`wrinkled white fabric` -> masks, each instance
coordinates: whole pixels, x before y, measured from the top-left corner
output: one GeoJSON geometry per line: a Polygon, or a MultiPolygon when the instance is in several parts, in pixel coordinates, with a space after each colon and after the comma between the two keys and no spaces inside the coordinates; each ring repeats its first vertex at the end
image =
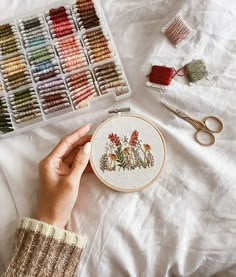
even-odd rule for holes
{"type": "MultiPolygon", "coordinates": [[[[114,192],[100,183],[94,175],[84,176],[79,196],[68,228],[88,236],[88,244],[82,256],[77,276],[197,276],[236,276],[236,165],[235,161],[236,151],[236,93],[236,1],[198,0],[128,0],[101,0],[133,91],[133,98],[111,107],[130,106],[134,112],[153,120],[162,129],[167,145],[168,153],[165,169],[160,180],[143,192],[128,194],[114,192]],[[145,86],[145,75],[149,72],[151,62],[174,65],[178,67],[185,61],[197,57],[204,58],[214,79],[200,82],[197,86],[189,86],[183,78],[177,77],[168,91],[163,95],[145,86]],[[224,132],[216,137],[216,144],[209,148],[200,147],[193,139],[194,130],[191,125],[174,116],[159,103],[162,98],[200,119],[209,114],[215,114],[224,120],[224,132]],[[160,31],[167,22],[179,12],[198,34],[181,49],[175,49],[160,31]]],[[[36,201],[37,177],[37,164],[54,146],[60,138],[87,122],[93,122],[93,128],[107,116],[107,110],[98,109],[45,127],[32,130],[16,137],[0,141],[0,165],[2,169],[0,203],[1,207],[0,244],[0,266],[6,266],[11,250],[15,218],[19,215],[29,216],[32,212],[36,201]]],[[[14,15],[21,10],[29,11],[47,3],[46,0],[10,1],[0,0],[0,18],[14,15]]]]}

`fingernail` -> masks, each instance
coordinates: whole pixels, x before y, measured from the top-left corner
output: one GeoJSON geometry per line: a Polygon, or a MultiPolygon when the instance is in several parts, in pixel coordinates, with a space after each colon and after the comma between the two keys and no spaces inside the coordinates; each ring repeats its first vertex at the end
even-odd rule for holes
{"type": "Polygon", "coordinates": [[[91,148],[91,142],[87,142],[83,147],[83,152],[86,154],[90,154],[91,148]]]}

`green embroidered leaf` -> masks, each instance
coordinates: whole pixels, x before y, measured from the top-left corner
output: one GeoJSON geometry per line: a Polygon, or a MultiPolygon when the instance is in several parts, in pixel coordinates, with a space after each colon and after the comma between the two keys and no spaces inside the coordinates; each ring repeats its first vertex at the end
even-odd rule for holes
{"type": "Polygon", "coordinates": [[[115,153],[116,153],[117,157],[117,160],[116,160],[118,164],[118,166],[124,169],[126,168],[126,164],[124,155],[121,147],[118,147],[115,153]]]}

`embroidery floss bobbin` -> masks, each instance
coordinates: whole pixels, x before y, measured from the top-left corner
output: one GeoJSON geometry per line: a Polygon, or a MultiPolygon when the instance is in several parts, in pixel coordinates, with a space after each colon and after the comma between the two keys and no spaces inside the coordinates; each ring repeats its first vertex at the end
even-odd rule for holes
{"type": "Polygon", "coordinates": [[[128,87],[125,79],[124,78],[122,71],[120,67],[120,66],[113,62],[111,62],[95,68],[95,76],[97,80],[102,94],[104,94],[114,92],[117,94],[115,95],[120,95],[124,94],[128,92],[128,87]]]}
{"type": "Polygon", "coordinates": [[[5,133],[7,133],[13,131],[14,129],[12,125],[11,119],[7,109],[7,105],[6,101],[4,97],[0,97],[0,132],[5,133]]]}
{"type": "Polygon", "coordinates": [[[42,81],[55,77],[60,74],[60,70],[58,65],[56,59],[53,49],[51,46],[46,46],[39,49],[32,51],[31,50],[28,54],[28,58],[30,62],[31,67],[33,76],[36,82],[42,81]]]}
{"type": "Polygon", "coordinates": [[[198,59],[200,60],[194,60],[190,63],[186,65],[185,66],[187,70],[188,73],[187,76],[190,82],[196,82],[208,77],[208,72],[207,67],[205,63],[202,59],[198,59]]]}
{"type": "Polygon", "coordinates": [[[119,114],[108,119],[99,126],[95,132],[91,140],[92,146],[91,151],[90,162],[94,172],[103,183],[114,190],[122,192],[134,192],[143,190],[155,182],[160,175],[164,166],[166,154],[166,147],[164,138],[159,128],[146,119],[140,116],[131,114],[122,114],[123,109],[111,111],[119,114]]]}
{"type": "Polygon", "coordinates": [[[69,73],[73,71],[87,66],[87,62],[82,46],[80,42],[77,38],[73,36],[71,38],[56,42],[55,44],[57,49],[58,54],[59,52],[59,57],[64,73],[69,73]]]}
{"type": "Polygon", "coordinates": [[[70,35],[76,32],[76,29],[71,14],[70,7],[68,6],[63,6],[56,9],[52,9],[48,12],[46,14],[51,33],[52,33],[53,38],[60,38],[65,36],[70,35]]]}
{"type": "Polygon", "coordinates": [[[67,78],[67,82],[69,89],[71,98],[75,109],[79,109],[88,106],[88,101],[92,98],[96,97],[97,95],[97,91],[90,71],[86,71],[78,73],[72,75],[67,78]]]}
{"type": "Polygon", "coordinates": [[[12,58],[9,58],[4,60],[0,62],[1,70],[3,74],[3,78],[6,88],[7,91],[14,90],[31,83],[32,82],[30,76],[30,74],[28,70],[26,61],[23,55],[19,55],[12,58]]]}
{"type": "Polygon", "coordinates": [[[22,90],[9,95],[9,100],[12,111],[13,118],[15,119],[16,124],[24,123],[24,122],[35,119],[42,116],[41,112],[35,91],[33,88],[28,88],[23,90],[22,90]]]}
{"type": "Polygon", "coordinates": [[[85,34],[83,38],[84,40],[85,46],[86,46],[91,63],[94,63],[102,61],[113,57],[114,53],[109,40],[108,36],[104,33],[102,29],[88,33],[85,34]]]}
{"type": "Polygon", "coordinates": [[[61,78],[57,79],[49,82],[38,86],[38,91],[41,98],[41,102],[43,107],[43,109],[46,114],[50,114],[56,112],[57,112],[70,107],[70,102],[69,100],[64,82],[61,78]]]}
{"type": "Polygon", "coordinates": [[[166,34],[166,35],[177,48],[181,47],[182,46],[193,37],[196,33],[196,31],[191,28],[183,19],[180,15],[178,16],[177,16],[168,23],[162,30],[162,32],[166,34]]]}
{"type": "Polygon", "coordinates": [[[41,14],[38,15],[18,20],[18,24],[20,29],[21,35],[23,39],[25,47],[32,47],[40,45],[46,43],[49,39],[49,35],[46,29],[46,25],[41,14]]]}
{"type": "Polygon", "coordinates": [[[79,0],[73,5],[73,9],[76,15],[78,24],[81,30],[86,30],[92,28],[97,27],[100,25],[100,21],[95,8],[94,4],[92,0],[88,0],[84,1],[79,0]]]}
{"type": "Polygon", "coordinates": [[[11,24],[5,24],[0,26],[0,54],[3,56],[7,56],[5,55],[11,54],[20,50],[20,41],[17,34],[16,27],[15,25],[10,23],[11,24]]]}
{"type": "Polygon", "coordinates": [[[146,84],[150,87],[154,87],[161,88],[161,86],[170,86],[173,79],[176,75],[182,77],[182,76],[186,76],[187,72],[186,68],[184,67],[177,70],[175,68],[171,68],[164,66],[153,65],[151,71],[152,72],[148,75],[147,76],[149,79],[146,84]],[[183,74],[179,73],[184,70],[183,74]]]}
{"type": "Polygon", "coordinates": [[[59,104],[59,105],[48,108],[47,108],[44,110],[46,114],[49,114],[57,112],[65,109],[70,108],[70,103],[62,103],[64,104],[59,104]]]}

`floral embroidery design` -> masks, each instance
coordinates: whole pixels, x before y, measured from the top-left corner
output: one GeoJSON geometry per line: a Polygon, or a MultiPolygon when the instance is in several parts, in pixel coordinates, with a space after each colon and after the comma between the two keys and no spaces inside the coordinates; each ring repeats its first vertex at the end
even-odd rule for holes
{"type": "Polygon", "coordinates": [[[139,138],[139,132],[136,130],[134,130],[130,138],[128,136],[124,136],[120,137],[116,134],[112,133],[108,136],[109,141],[106,145],[105,152],[102,156],[100,160],[100,168],[103,172],[108,171],[120,171],[121,169],[126,170],[134,170],[138,168],[143,169],[149,168],[154,166],[154,158],[151,152],[152,148],[149,144],[143,144],[143,140],[139,138]]]}

